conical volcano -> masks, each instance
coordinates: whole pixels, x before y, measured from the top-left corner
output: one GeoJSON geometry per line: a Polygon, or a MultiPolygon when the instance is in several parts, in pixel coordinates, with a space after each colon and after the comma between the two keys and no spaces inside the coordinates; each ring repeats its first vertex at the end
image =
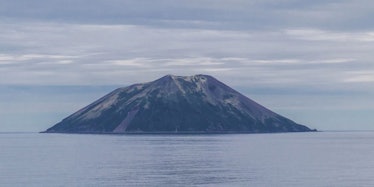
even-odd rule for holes
{"type": "Polygon", "coordinates": [[[296,123],[286,118],[271,111],[243,95],[211,76],[206,75],[184,76],[178,76],[168,75],[151,82],[139,84],[135,84],[127,87],[117,89],[64,119],[44,132],[50,133],[256,133],[279,132],[297,132],[312,131],[307,127],[296,123]]]}

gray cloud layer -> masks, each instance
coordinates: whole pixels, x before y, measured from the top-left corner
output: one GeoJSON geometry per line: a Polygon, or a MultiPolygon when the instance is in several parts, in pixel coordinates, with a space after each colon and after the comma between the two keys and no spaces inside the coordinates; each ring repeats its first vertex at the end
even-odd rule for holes
{"type": "Polygon", "coordinates": [[[373,25],[368,24],[374,13],[371,8],[374,4],[372,1],[364,0],[317,0],[313,1],[287,0],[229,0],[181,0],[177,1],[171,0],[160,0],[156,1],[138,0],[108,0],[104,1],[76,0],[33,0],[35,1],[21,0],[13,1],[1,0],[0,4],[1,18],[45,20],[44,21],[99,24],[124,24],[147,25],[166,27],[188,27],[211,28],[234,29],[276,29],[286,27],[316,27],[324,29],[355,30],[364,28],[368,29],[372,29],[373,25]]]}
{"type": "Polygon", "coordinates": [[[374,46],[373,41],[373,32],[352,32],[348,33],[317,30],[307,30],[251,31],[238,31],[195,29],[164,29],[140,26],[116,25],[87,25],[43,23],[25,23],[20,25],[2,24],[0,35],[2,48],[6,49],[0,56],[0,70],[4,79],[0,80],[2,84],[76,84],[80,85],[91,84],[121,84],[123,79],[131,81],[128,77],[135,76],[139,72],[147,72],[147,76],[141,77],[142,82],[169,73],[187,74],[208,73],[227,77],[233,80],[238,78],[252,80],[259,84],[301,84],[330,83],[338,86],[351,82],[370,83],[374,81],[373,67],[371,50],[374,46]]]}

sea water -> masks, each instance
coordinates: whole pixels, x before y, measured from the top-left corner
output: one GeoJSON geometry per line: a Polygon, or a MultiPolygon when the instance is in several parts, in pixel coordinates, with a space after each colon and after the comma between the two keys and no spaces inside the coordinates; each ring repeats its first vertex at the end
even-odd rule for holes
{"type": "Polygon", "coordinates": [[[104,135],[70,134],[7,133],[0,134],[0,186],[275,186],[279,187],[300,186],[340,186],[374,186],[374,132],[315,132],[311,133],[251,134],[191,135],[104,135]]]}

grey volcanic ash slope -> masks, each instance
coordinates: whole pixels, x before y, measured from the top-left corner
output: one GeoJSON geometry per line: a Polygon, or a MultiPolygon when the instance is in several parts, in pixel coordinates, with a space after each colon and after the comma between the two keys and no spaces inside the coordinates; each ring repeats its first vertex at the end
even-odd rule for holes
{"type": "Polygon", "coordinates": [[[172,133],[181,132],[209,132],[213,133],[228,132],[295,132],[312,131],[307,127],[296,123],[271,111],[248,98],[212,77],[207,75],[183,76],[178,76],[168,75],[154,81],[142,84],[137,84],[127,87],[117,89],[84,108],[78,111],[45,131],[45,132],[78,133],[121,133],[142,132],[147,133],[168,132],[172,133]]]}

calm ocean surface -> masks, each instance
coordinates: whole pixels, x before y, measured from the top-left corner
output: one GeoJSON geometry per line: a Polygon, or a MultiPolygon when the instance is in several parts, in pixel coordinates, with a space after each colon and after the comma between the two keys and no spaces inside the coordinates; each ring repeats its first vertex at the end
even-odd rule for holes
{"type": "Polygon", "coordinates": [[[374,186],[374,132],[319,132],[317,133],[255,134],[225,135],[79,135],[57,134],[19,133],[0,134],[0,186],[271,186],[281,187],[298,186],[333,186],[346,187],[374,186]]]}

